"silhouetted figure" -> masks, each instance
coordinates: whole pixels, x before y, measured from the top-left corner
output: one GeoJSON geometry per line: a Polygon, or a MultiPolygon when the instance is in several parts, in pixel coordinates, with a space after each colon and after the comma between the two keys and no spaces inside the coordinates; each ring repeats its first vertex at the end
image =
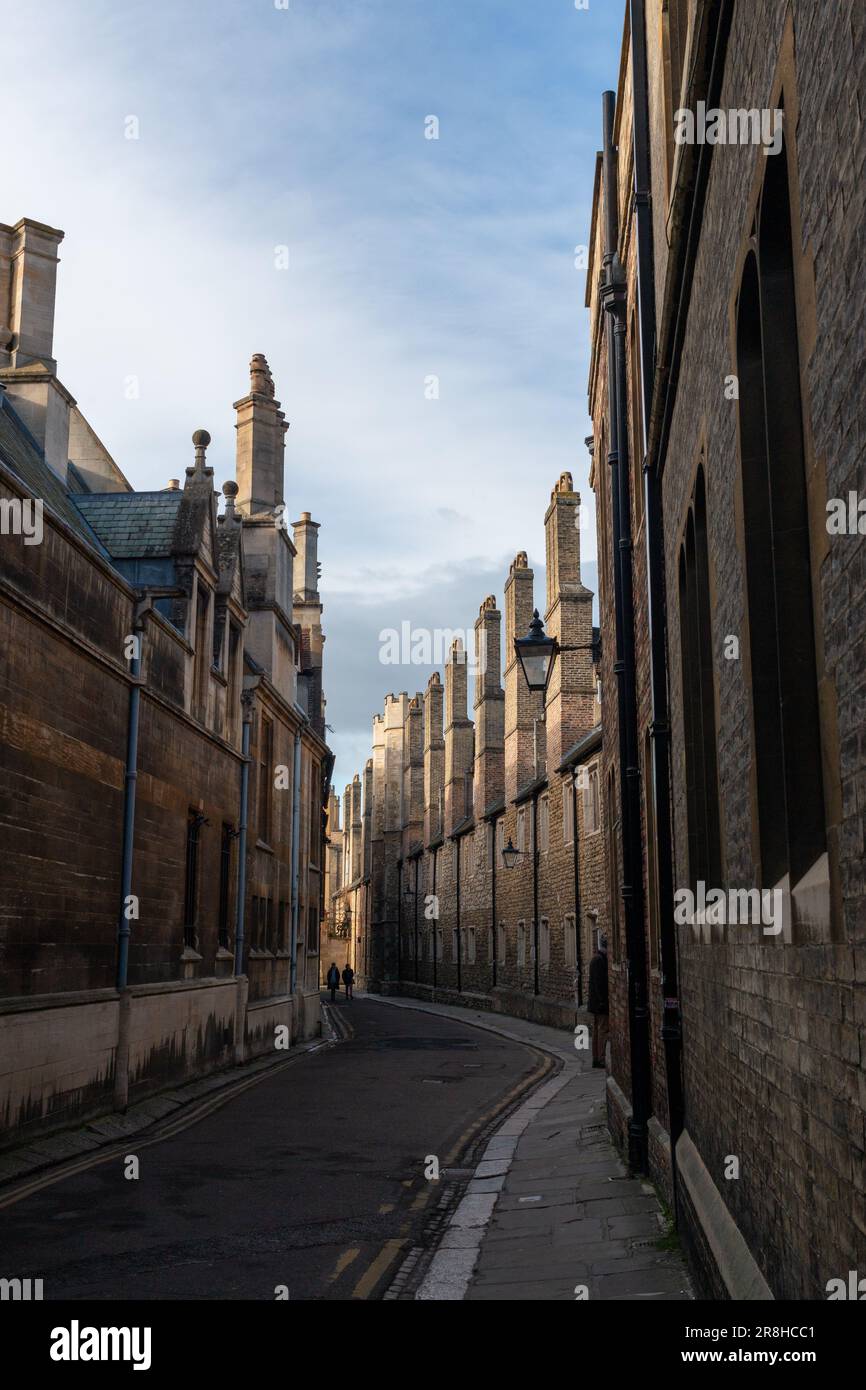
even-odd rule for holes
{"type": "Polygon", "coordinates": [[[331,1002],[335,1002],[337,992],[340,982],[340,974],[336,962],[332,962],[326,978],[327,985],[331,992],[331,1002]]]}
{"type": "Polygon", "coordinates": [[[342,972],[342,979],[345,987],[347,1000],[351,1001],[353,997],[353,990],[354,972],[348,962],[342,972]]]}

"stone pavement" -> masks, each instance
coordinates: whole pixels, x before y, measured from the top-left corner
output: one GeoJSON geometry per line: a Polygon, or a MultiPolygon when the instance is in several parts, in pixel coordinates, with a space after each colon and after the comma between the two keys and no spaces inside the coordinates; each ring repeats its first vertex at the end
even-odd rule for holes
{"type": "Polygon", "coordinates": [[[491,1138],[416,1296],[426,1300],[523,1300],[632,1299],[687,1300],[694,1298],[682,1253],[667,1247],[665,1218],[652,1184],[629,1176],[610,1139],[606,1125],[605,1070],[592,1068],[589,1051],[576,1049],[570,1034],[513,1018],[450,1006],[388,1000],[391,1004],[445,1014],[539,1047],[559,1058],[563,1068],[517,1108],[491,1138]]]}

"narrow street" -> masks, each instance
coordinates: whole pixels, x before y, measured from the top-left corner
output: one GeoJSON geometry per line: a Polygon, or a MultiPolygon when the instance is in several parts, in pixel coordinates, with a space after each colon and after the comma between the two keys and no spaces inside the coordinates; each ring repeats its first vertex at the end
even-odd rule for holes
{"type": "Polygon", "coordinates": [[[5,1267],[44,1281],[45,1300],[220,1299],[274,1300],[277,1286],[286,1285],[290,1300],[377,1298],[386,1290],[407,1249],[420,1241],[443,1187],[424,1177],[425,1158],[435,1154],[442,1168],[470,1155],[499,1108],[538,1070],[539,1056],[529,1048],[459,1022],[361,998],[335,1007],[353,1031],[346,1040],[302,1058],[231,1100],[203,1120],[161,1142],[128,1146],[141,1159],[139,1180],[125,1179],[123,1161],[116,1157],[0,1210],[0,1244],[5,1267]]]}

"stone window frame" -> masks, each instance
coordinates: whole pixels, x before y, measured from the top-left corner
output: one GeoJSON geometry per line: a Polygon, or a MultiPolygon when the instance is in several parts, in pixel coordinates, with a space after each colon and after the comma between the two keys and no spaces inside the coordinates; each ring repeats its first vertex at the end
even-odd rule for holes
{"type": "Polygon", "coordinates": [[[565,967],[576,968],[576,963],[575,913],[563,916],[563,941],[564,961],[565,967]]]}
{"type": "Polygon", "coordinates": [[[536,813],[538,821],[538,848],[540,853],[546,853],[549,848],[550,837],[549,833],[550,821],[550,801],[549,794],[545,793],[538,800],[536,813]]]}
{"type": "Polygon", "coordinates": [[[584,836],[594,835],[601,832],[601,803],[599,773],[599,760],[595,760],[583,766],[587,777],[582,791],[583,831],[584,836]]]}
{"type": "Polygon", "coordinates": [[[551,940],[550,921],[547,916],[541,916],[539,920],[539,968],[544,969],[549,968],[551,959],[551,940]]]}
{"type": "Polygon", "coordinates": [[[562,805],[563,809],[562,816],[563,844],[569,845],[574,843],[574,802],[572,793],[573,783],[573,776],[569,774],[561,779],[562,789],[562,805]]]}

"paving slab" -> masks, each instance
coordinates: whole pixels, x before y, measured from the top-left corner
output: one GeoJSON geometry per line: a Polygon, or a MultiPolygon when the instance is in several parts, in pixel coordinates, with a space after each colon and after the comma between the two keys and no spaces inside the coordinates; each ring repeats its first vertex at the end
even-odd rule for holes
{"type": "Polygon", "coordinates": [[[539,1047],[556,1057],[561,1069],[513,1112],[490,1139],[469,1195],[463,1199],[416,1297],[500,1301],[560,1301],[580,1299],[683,1300],[694,1296],[681,1252],[662,1248],[663,1210],[652,1186],[643,1179],[630,1177],[610,1138],[606,1123],[606,1070],[591,1068],[588,1057],[574,1048],[571,1033],[471,1009],[389,999],[396,1005],[450,1016],[539,1047]],[[476,1183],[502,1178],[501,1192],[480,1192],[476,1183]]]}

